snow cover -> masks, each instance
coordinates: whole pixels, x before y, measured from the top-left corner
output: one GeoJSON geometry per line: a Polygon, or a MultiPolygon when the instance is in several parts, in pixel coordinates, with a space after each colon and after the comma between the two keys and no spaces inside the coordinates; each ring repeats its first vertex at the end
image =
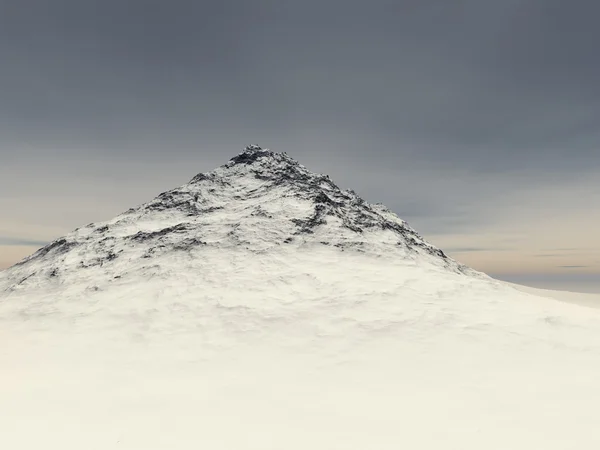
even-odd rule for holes
{"type": "MultiPolygon", "coordinates": [[[[582,306],[579,296],[563,302],[556,293],[531,291],[491,279],[448,258],[385,207],[367,203],[351,191],[342,191],[326,176],[315,174],[286,155],[251,146],[230,162],[109,221],[78,229],[0,274],[0,449],[399,449],[600,449],[596,412],[600,399],[600,309],[582,306]]],[[[586,305],[594,305],[593,297],[585,297],[586,305]]]]}

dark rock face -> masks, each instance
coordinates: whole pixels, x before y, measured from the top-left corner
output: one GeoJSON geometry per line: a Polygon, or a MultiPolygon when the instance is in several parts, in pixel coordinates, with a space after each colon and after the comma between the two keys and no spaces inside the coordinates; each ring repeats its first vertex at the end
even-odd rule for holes
{"type": "Polygon", "coordinates": [[[38,256],[43,256],[53,251],[58,254],[62,254],[67,252],[77,244],[73,242],[68,242],[66,239],[62,238],[42,248],[39,252],[38,256]]]}
{"type": "Polygon", "coordinates": [[[22,261],[18,262],[15,266],[19,266],[24,264],[34,259],[39,259],[44,257],[49,254],[51,254],[55,256],[59,256],[68,253],[72,249],[78,245],[76,242],[68,242],[65,238],[61,238],[44,247],[39,250],[32,255],[22,261]]]}
{"type": "Polygon", "coordinates": [[[319,204],[324,204],[332,206],[343,206],[343,202],[337,202],[332,199],[326,194],[324,192],[320,192],[315,196],[314,201],[319,204]]]}
{"type": "Polygon", "coordinates": [[[170,227],[154,232],[139,232],[134,235],[130,237],[131,240],[139,242],[145,242],[145,241],[157,239],[161,237],[169,235],[173,233],[183,233],[190,230],[190,225],[182,223],[177,225],[170,227]]]}
{"type": "Polygon", "coordinates": [[[146,209],[149,211],[163,211],[175,208],[186,212],[189,214],[195,214],[199,212],[200,201],[199,197],[193,196],[186,192],[182,192],[175,190],[162,193],[153,201],[146,205],[146,209]]]}
{"type": "Polygon", "coordinates": [[[323,205],[316,205],[315,208],[314,214],[306,219],[292,219],[292,222],[297,225],[299,229],[297,233],[306,233],[313,234],[316,227],[327,224],[327,222],[324,218],[326,209],[323,205]]]}
{"type": "Polygon", "coordinates": [[[267,150],[263,150],[260,146],[256,145],[248,145],[242,153],[229,160],[235,164],[251,164],[261,158],[271,156],[273,155],[273,152],[267,150]]]}
{"type": "Polygon", "coordinates": [[[199,246],[203,246],[207,245],[207,243],[197,238],[187,238],[175,244],[173,247],[174,250],[188,251],[194,248],[199,246]]]}

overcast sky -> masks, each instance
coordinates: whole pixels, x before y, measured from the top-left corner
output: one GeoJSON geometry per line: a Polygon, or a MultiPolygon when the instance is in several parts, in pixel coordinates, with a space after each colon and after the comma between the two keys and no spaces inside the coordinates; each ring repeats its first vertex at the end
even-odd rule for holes
{"type": "Polygon", "coordinates": [[[104,220],[225,162],[251,142],[287,153],[315,171],[327,173],[343,188],[353,188],[369,201],[385,203],[430,240],[467,264],[507,279],[588,282],[600,279],[600,70],[598,55],[600,4],[586,0],[294,0],[167,0],[2,0],[0,10],[0,267],[6,267],[45,243],[89,222],[104,220]]]}

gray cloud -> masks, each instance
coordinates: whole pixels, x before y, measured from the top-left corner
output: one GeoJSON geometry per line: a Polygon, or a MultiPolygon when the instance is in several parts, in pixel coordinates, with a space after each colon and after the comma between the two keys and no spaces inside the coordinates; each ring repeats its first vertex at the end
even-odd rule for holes
{"type": "MultiPolygon", "coordinates": [[[[348,155],[366,151],[389,162],[407,155],[425,163],[443,160],[469,167],[493,171],[517,167],[581,168],[600,165],[598,118],[600,114],[600,67],[595,48],[600,36],[595,20],[600,10],[594,2],[549,0],[377,1],[231,1],[71,0],[5,1],[0,20],[0,51],[3,56],[1,117],[6,142],[84,151],[103,151],[127,157],[170,150],[178,154],[219,142],[238,147],[248,140],[282,143],[298,129],[344,133],[361,136],[345,149],[348,155]]],[[[302,154],[301,143],[289,145],[294,154],[302,154]]]]}

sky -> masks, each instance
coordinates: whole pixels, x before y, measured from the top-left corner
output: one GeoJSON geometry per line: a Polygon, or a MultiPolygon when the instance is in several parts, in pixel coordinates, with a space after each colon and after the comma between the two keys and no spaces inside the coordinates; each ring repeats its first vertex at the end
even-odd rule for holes
{"type": "Polygon", "coordinates": [[[600,116],[599,3],[585,0],[369,0],[210,0],[3,0],[0,7],[0,268],[7,267],[46,243],[84,224],[108,219],[229,160],[249,143],[285,152],[314,171],[328,174],[343,188],[352,188],[368,201],[385,203],[429,240],[460,261],[500,278],[545,287],[600,291],[600,116]]]}

